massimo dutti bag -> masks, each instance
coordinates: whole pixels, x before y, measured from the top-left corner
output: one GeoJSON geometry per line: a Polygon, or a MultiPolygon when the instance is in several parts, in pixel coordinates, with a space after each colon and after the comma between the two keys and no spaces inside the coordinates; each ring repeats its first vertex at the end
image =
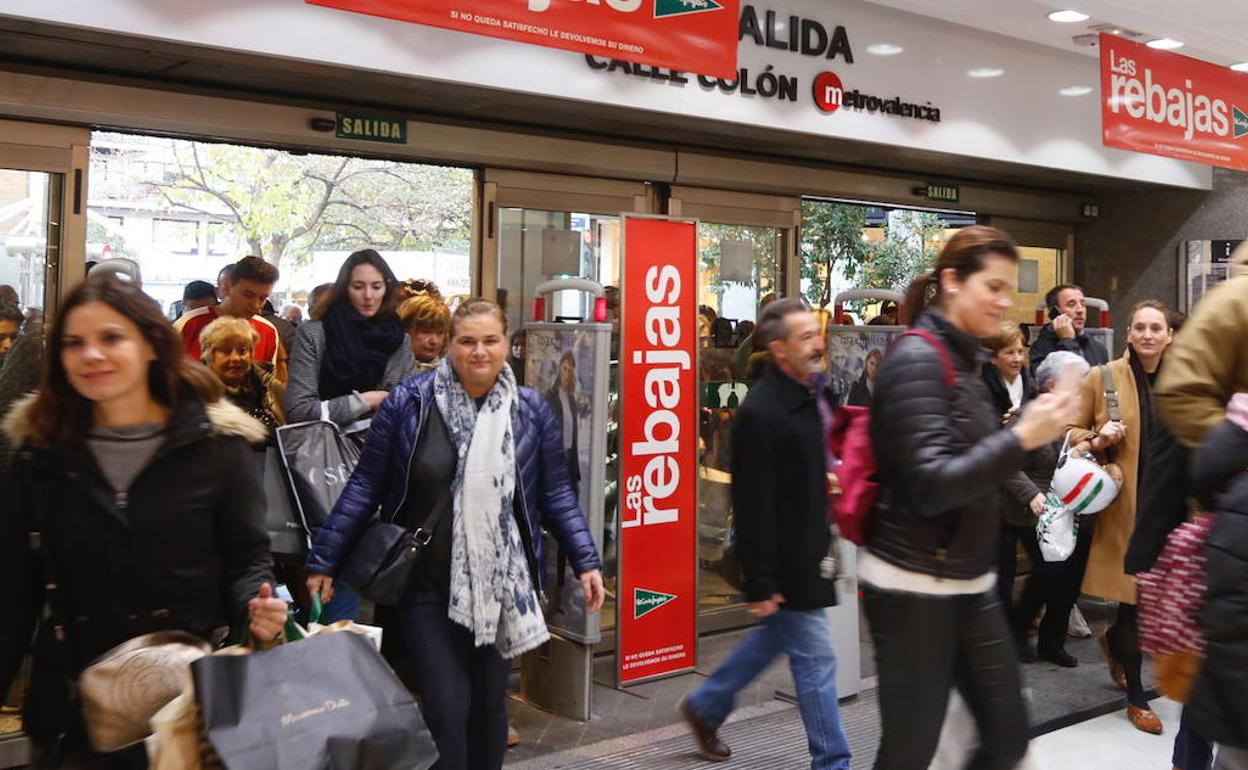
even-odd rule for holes
{"type": "Polygon", "coordinates": [[[427,770],[439,758],[433,740],[413,699],[369,639],[359,633],[325,633],[263,652],[233,656],[209,655],[192,664],[195,694],[207,739],[228,770],[427,770]]]}

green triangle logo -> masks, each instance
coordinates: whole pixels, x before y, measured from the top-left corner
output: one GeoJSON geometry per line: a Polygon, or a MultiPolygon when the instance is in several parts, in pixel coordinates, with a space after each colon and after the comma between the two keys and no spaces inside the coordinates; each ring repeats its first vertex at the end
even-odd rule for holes
{"type": "Polygon", "coordinates": [[[634,588],[634,619],[639,619],[676,599],[676,595],[639,588],[634,588]]]}
{"type": "Polygon", "coordinates": [[[1233,107],[1233,116],[1234,138],[1238,139],[1248,135],[1248,115],[1238,107],[1233,107]]]}
{"type": "Polygon", "coordinates": [[[712,11],[723,10],[724,6],[714,0],[655,0],[654,18],[663,18],[712,11]]]}

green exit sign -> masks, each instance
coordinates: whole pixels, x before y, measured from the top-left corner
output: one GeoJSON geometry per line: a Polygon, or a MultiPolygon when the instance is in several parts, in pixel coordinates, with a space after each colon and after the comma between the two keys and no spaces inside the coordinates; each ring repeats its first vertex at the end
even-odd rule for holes
{"type": "Polygon", "coordinates": [[[406,119],[367,114],[338,112],[336,116],[336,136],[339,138],[398,144],[407,144],[407,124],[406,119]]]}
{"type": "Polygon", "coordinates": [[[926,199],[930,201],[953,203],[959,203],[960,190],[958,185],[954,184],[935,182],[928,182],[926,185],[926,199]]]}

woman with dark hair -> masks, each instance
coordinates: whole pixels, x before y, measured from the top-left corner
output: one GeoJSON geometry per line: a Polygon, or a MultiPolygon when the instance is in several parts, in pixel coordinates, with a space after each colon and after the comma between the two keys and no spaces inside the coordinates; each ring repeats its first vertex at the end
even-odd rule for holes
{"type": "Polygon", "coordinates": [[[863,372],[859,379],[851,386],[846,403],[851,406],[867,406],[871,404],[879,364],[883,357],[882,350],[875,348],[868,352],[864,362],[863,372]]]}
{"type": "Polygon", "coordinates": [[[936,749],[951,689],[957,687],[976,719],[981,743],[967,766],[970,770],[1007,770],[1018,764],[1026,752],[1029,726],[1019,688],[1017,658],[995,583],[1000,521],[999,491],[1003,480],[1022,468],[1027,453],[1058,438],[1076,413],[1076,388],[1069,378],[1024,408],[1016,425],[1001,431],[1001,418],[990,406],[980,374],[980,339],[997,333],[1017,283],[1018,250],[1010,236],[991,227],[971,226],[956,233],[941,252],[932,271],[912,281],[902,310],[914,333],[899,337],[880,365],[869,423],[881,490],[858,568],[879,669],[879,694],[883,735],[875,770],[921,770],[928,767],[936,749]]]}
{"type": "Polygon", "coordinates": [[[424,528],[430,542],[412,572],[409,587],[397,606],[409,672],[440,755],[437,770],[500,770],[507,736],[505,697],[511,660],[549,638],[540,606],[543,528],[553,534],[581,580],[589,613],[600,609],[603,598],[600,558],[566,470],[562,431],[542,394],[518,385],[506,360],[508,349],[506,317],[497,304],[481,299],[466,301],[453,315],[448,356],[438,369],[407,379],[397,387],[376,415],[358,466],[316,540],[308,558],[308,591],[328,599],[334,594],[334,580],[350,557],[350,547],[375,514],[413,530],[424,528]]]}
{"type": "Polygon", "coordinates": [[[25,706],[25,729],[35,742],[35,768],[146,768],[143,745],[105,755],[92,752],[86,739],[84,718],[72,696],[74,680],[92,660],[135,636],[162,630],[182,630],[210,642],[220,640],[222,627],[248,628],[257,639],[274,639],[286,619],[286,604],[273,596],[268,537],[262,526],[264,498],[259,474],[246,443],[264,439],[264,427],[222,398],[221,385],[208,369],[186,357],[181,340],[150,297],[109,275],[91,278],[68,295],[52,326],[41,390],[18,403],[5,420],[5,431],[19,452],[3,482],[4,515],[0,517],[0,675],[0,692],[6,692],[27,653],[33,651],[32,673],[25,706]]]}
{"type": "Polygon", "coordinates": [[[1139,731],[1160,735],[1164,728],[1158,716],[1152,711],[1142,681],[1142,657],[1139,640],[1135,577],[1126,571],[1125,557],[1136,526],[1138,490],[1148,461],[1148,447],[1159,425],[1152,399],[1152,389],[1173,336],[1168,308],[1158,300],[1146,300],[1132,308],[1127,331],[1127,352],[1119,359],[1093,369],[1083,384],[1082,408],[1069,437],[1072,445],[1090,440],[1093,451],[1113,454],[1113,460],[1122,468],[1123,480],[1118,495],[1098,516],[1081,592],[1120,603],[1117,618],[1100,641],[1116,685],[1127,692],[1127,717],[1139,731]]]}
{"type": "Polygon", "coordinates": [[[375,412],[392,388],[416,369],[414,359],[395,309],[401,286],[383,258],[371,248],[355,252],[345,260],[331,289],[311,310],[310,321],[297,326],[297,340],[290,360],[286,410],[290,422],[315,420],[327,411],[330,420],[345,428],[375,412]]]}

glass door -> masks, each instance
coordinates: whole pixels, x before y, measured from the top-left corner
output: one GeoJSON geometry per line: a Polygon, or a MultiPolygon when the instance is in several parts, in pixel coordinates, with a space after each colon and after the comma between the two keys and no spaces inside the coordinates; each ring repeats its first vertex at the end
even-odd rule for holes
{"type": "Polygon", "coordinates": [[[673,216],[698,218],[700,317],[700,389],[701,395],[698,533],[700,631],[747,625],[754,621],[744,610],[740,568],[736,556],[731,490],[732,419],[739,403],[758,374],[761,352],[755,345],[753,333],[761,306],[786,293],[786,278],[791,274],[800,204],[799,199],[678,187],[672,189],[669,211],[673,216]]]}
{"type": "MultiPolygon", "coordinates": [[[[5,413],[16,399],[37,387],[43,354],[44,320],[54,313],[65,287],[81,279],[84,269],[85,238],[84,191],[88,133],[81,129],[0,120],[0,227],[0,414],[5,413]]],[[[0,712],[0,768],[15,767],[28,762],[28,744],[22,732],[20,709],[25,693],[25,678],[21,676],[9,693],[0,693],[4,707],[0,712]]]]}

